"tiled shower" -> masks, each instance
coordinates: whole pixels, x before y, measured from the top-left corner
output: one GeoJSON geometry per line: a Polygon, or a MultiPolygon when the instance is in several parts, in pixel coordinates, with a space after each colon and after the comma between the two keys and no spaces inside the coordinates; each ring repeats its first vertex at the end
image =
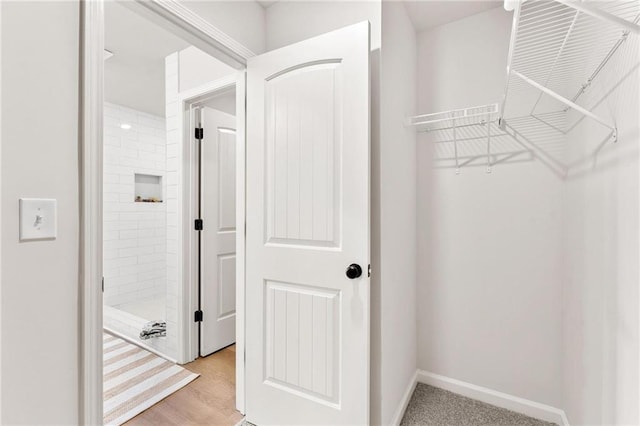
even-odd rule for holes
{"type": "MultiPolygon", "coordinates": [[[[150,321],[166,321],[167,267],[167,214],[165,198],[166,190],[166,133],[165,118],[110,103],[104,103],[104,168],[103,172],[104,246],[103,264],[104,274],[104,323],[106,328],[132,339],[139,340],[139,334],[144,324],[150,321]]],[[[164,353],[164,337],[143,341],[148,345],[164,353]]]]}

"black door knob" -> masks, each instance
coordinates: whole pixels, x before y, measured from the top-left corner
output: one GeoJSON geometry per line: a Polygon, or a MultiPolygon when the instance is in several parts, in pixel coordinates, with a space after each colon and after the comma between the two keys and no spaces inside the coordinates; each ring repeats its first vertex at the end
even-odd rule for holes
{"type": "Polygon", "coordinates": [[[346,276],[350,279],[354,279],[360,277],[362,274],[362,268],[357,264],[353,264],[349,265],[346,271],[346,276]]]}

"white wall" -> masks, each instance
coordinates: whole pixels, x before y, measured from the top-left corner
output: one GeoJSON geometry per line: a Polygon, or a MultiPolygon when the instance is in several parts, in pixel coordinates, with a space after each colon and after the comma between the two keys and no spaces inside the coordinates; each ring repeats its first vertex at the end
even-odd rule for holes
{"type": "Polygon", "coordinates": [[[163,187],[166,182],[166,141],[165,118],[156,116],[118,105],[106,103],[104,109],[104,168],[103,191],[104,289],[104,304],[114,306],[135,301],[148,300],[166,293],[166,203],[135,202],[136,195],[134,178],[137,173],[161,177],[163,187]],[[132,125],[131,129],[126,130],[119,127],[123,122],[132,125]]]}
{"type": "Polygon", "coordinates": [[[371,40],[372,50],[380,47],[381,33],[381,1],[306,1],[302,2],[290,1],[277,2],[266,9],[265,19],[266,23],[266,50],[268,51],[356,23],[367,20],[371,21],[371,40]]]}
{"type": "Polygon", "coordinates": [[[255,0],[237,1],[204,1],[184,0],[183,4],[218,28],[256,54],[265,52],[265,38],[264,40],[265,28],[264,10],[255,0]]]}
{"type": "Polygon", "coordinates": [[[180,65],[180,69],[178,75],[179,81],[178,88],[181,93],[202,85],[230,75],[236,73],[236,70],[198,49],[192,46],[178,52],[178,58],[180,65]]]}
{"type": "Polygon", "coordinates": [[[380,251],[381,261],[379,266],[381,311],[380,326],[381,340],[380,344],[381,358],[381,404],[379,424],[390,425],[402,403],[402,398],[412,384],[417,365],[416,270],[417,243],[416,192],[416,134],[414,129],[405,127],[405,117],[416,115],[417,101],[417,56],[416,35],[404,5],[400,2],[382,2],[382,36],[380,86],[380,121],[381,131],[379,155],[377,160],[380,173],[377,185],[380,195],[380,251]]]}
{"type": "Polygon", "coordinates": [[[639,293],[638,285],[639,269],[640,173],[638,164],[640,135],[638,102],[640,97],[638,67],[640,60],[638,37],[630,37],[594,81],[579,103],[590,106],[602,101],[593,111],[603,117],[613,119],[619,128],[618,143],[606,142],[607,129],[587,118],[567,136],[567,151],[568,177],[565,187],[565,279],[563,295],[564,317],[564,357],[563,362],[564,384],[564,407],[571,424],[640,424],[639,402],[639,293]]]}
{"type": "Polygon", "coordinates": [[[2,391],[2,424],[72,425],[78,423],[78,188],[78,97],[79,7],[77,2],[1,2],[2,16],[2,97],[1,102],[2,122],[2,306],[0,319],[2,340],[2,364],[0,372],[2,391]],[[18,201],[19,197],[49,197],[57,199],[58,235],[57,240],[20,243],[18,239],[18,201]]]}
{"type": "Polygon", "coordinates": [[[104,93],[105,101],[125,106],[159,116],[164,116],[164,58],[170,54],[186,48],[191,45],[161,26],[158,19],[153,21],[138,13],[132,3],[107,0],[104,4],[104,25],[105,49],[115,54],[104,62],[104,93]]]}
{"type": "MultiPolygon", "coordinates": [[[[561,387],[562,331],[561,315],[562,285],[561,265],[562,251],[562,179],[541,161],[532,161],[532,155],[524,155],[494,166],[492,174],[486,174],[483,158],[456,175],[454,167],[434,168],[434,161],[453,154],[451,144],[436,143],[435,138],[421,133],[418,140],[418,363],[420,369],[556,407],[562,407],[561,387]]],[[[419,111],[427,113],[499,102],[504,89],[505,71],[512,15],[497,8],[418,34],[419,111]]],[[[470,155],[486,152],[486,139],[480,133],[461,146],[461,154],[470,155]]],[[[502,138],[495,141],[494,150],[530,150],[510,140],[502,138]]]]}
{"type": "MultiPolygon", "coordinates": [[[[0,322],[2,329],[1,403],[3,424],[46,424],[69,425],[78,423],[78,228],[78,135],[79,29],[80,15],[78,2],[1,2],[2,108],[2,250],[2,301],[0,322]],[[18,243],[18,201],[19,197],[52,197],[58,199],[58,238],[54,241],[18,243]]],[[[257,53],[263,51],[263,11],[259,5],[249,2],[202,2],[191,6],[219,24],[257,53]]]]}

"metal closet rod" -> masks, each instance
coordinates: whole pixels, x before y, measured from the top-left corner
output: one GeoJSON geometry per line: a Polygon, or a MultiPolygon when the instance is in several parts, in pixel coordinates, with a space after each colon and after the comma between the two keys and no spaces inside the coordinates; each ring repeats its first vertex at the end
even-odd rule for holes
{"type": "MultiPolygon", "coordinates": [[[[566,46],[568,41],[577,21],[579,15],[579,11],[576,11],[574,15],[571,23],[569,28],[566,33],[562,43],[557,53],[550,71],[544,83],[544,87],[548,84],[561,58],[566,46]]],[[[532,114],[542,98],[542,90],[539,94],[537,99],[531,110],[531,114],[532,114]]],[[[575,102],[575,98],[573,101],[575,102]]]]}
{"type": "MultiPolygon", "coordinates": [[[[496,118],[489,121],[484,120],[484,121],[476,123],[463,124],[459,125],[455,125],[455,129],[460,129],[464,128],[481,126],[490,123],[497,123],[499,120],[496,118]]],[[[451,126],[440,128],[433,128],[419,129],[415,131],[422,133],[426,133],[436,131],[440,131],[453,129],[454,127],[452,124],[451,126]]],[[[449,121],[460,119],[458,118],[450,118],[449,121]]],[[[421,123],[418,123],[414,125],[421,125],[421,123]]],[[[486,113],[482,114],[486,116],[486,113]]]]}
{"type": "MultiPolygon", "coordinates": [[[[415,121],[408,125],[417,125],[425,123],[432,123],[450,120],[453,119],[460,119],[478,116],[485,116],[487,111],[483,111],[471,113],[468,113],[469,110],[476,110],[486,108],[495,108],[495,103],[490,105],[485,105],[463,108],[453,110],[417,115],[410,118],[415,121]],[[460,113],[460,115],[454,116],[447,116],[440,118],[432,120],[427,119],[430,117],[437,116],[442,116],[446,114],[453,114],[456,113],[460,113]],[[423,119],[423,122],[419,121],[419,119],[423,119]]],[[[490,110],[491,113],[495,113],[497,111],[490,110]]]]}
{"type": "MultiPolygon", "coordinates": [[[[604,59],[583,85],[581,86],[576,94],[571,100],[572,102],[576,102],[579,97],[583,94],[591,83],[597,76],[600,72],[613,56],[620,47],[627,39],[629,34],[629,30],[625,30],[620,38],[615,44],[612,48],[607,54],[604,59]]],[[[640,14],[638,14],[632,23],[637,24],[640,20],[640,14]]]]}
{"type": "Polygon", "coordinates": [[[593,119],[606,127],[610,128],[614,133],[615,137],[616,127],[612,125],[590,111],[571,101],[558,94],[552,90],[542,85],[527,77],[515,70],[511,70],[513,74],[529,84],[534,87],[540,90],[571,108],[575,109],[584,115],[589,117],[593,119]]]}

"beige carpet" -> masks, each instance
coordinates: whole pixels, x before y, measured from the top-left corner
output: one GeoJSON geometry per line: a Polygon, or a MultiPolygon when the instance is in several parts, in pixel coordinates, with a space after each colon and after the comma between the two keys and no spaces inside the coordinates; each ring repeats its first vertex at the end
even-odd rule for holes
{"type": "Polygon", "coordinates": [[[103,340],[104,364],[103,363],[104,425],[120,425],[178,390],[197,378],[198,374],[193,373],[150,352],[110,334],[104,333],[103,340]]]}
{"type": "Polygon", "coordinates": [[[419,383],[416,388],[401,422],[401,426],[530,426],[556,426],[555,424],[536,419],[459,395],[442,389],[419,383]]]}

